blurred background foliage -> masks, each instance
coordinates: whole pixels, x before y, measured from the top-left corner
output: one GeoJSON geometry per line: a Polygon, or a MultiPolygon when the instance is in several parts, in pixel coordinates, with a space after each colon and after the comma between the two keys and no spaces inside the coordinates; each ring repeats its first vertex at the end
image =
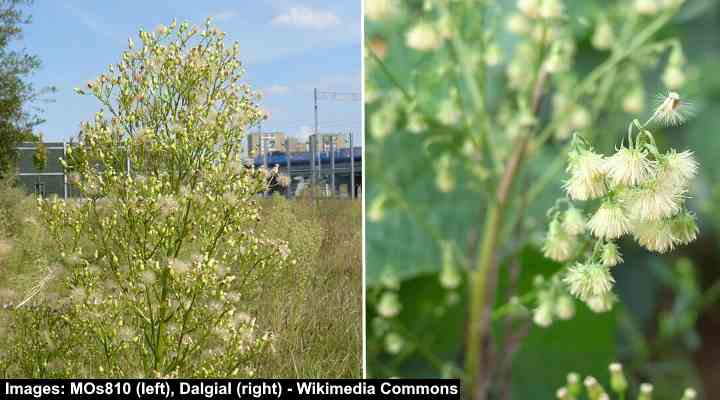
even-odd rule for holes
{"type": "MultiPolygon", "coordinates": [[[[683,96],[692,102],[696,113],[684,127],[654,131],[659,145],[693,150],[701,166],[688,203],[700,220],[700,239],[661,258],[625,241],[620,242],[625,264],[614,270],[620,302],[611,313],[594,314],[578,303],[575,319],[555,323],[548,328],[528,326],[512,360],[502,360],[504,354],[490,354],[498,359],[497,376],[510,375],[508,387],[496,387],[493,398],[504,398],[510,393],[514,399],[554,398],[555,389],[562,386],[569,370],[596,377],[607,383],[609,362],[622,361],[633,385],[646,381],[655,383],[655,399],[678,399],[683,388],[691,385],[699,390],[701,398],[720,399],[720,247],[717,238],[720,228],[720,133],[720,0],[688,0],[678,15],[661,31],[660,37],[679,37],[688,61],[683,96]]],[[[367,201],[366,254],[368,297],[368,376],[459,376],[465,329],[467,281],[449,291],[437,281],[444,260],[440,242],[452,241],[460,247],[473,245],[479,233],[486,200],[478,185],[485,172],[475,167],[472,153],[448,161],[457,186],[450,192],[441,192],[436,186],[438,159],[446,147],[461,148],[463,132],[447,132],[447,141],[432,143],[398,128],[379,141],[373,131],[372,118],[393,95],[387,95],[367,104],[367,201]],[[377,315],[384,288],[399,287],[399,319],[407,331],[397,336],[387,334],[393,329],[377,315]]],[[[367,86],[379,91],[408,86],[432,72],[427,55],[404,47],[404,29],[422,11],[423,1],[402,1],[406,10],[393,25],[365,21],[366,44],[376,53],[385,53],[382,69],[367,55],[367,86]]],[[[544,258],[539,248],[546,211],[561,194],[562,167],[557,174],[532,203],[520,208],[527,219],[531,239],[515,261],[506,256],[499,271],[497,296],[508,283],[508,263],[519,262],[518,293],[529,291],[535,274],[549,275],[560,266],[544,258]]],[[[578,43],[575,68],[581,70],[597,64],[604,56],[591,46],[592,28],[583,21],[592,21],[618,1],[581,0],[564,2],[578,43]]],[[[636,116],[623,113],[621,94],[608,100],[610,107],[592,127],[597,150],[610,152],[626,133],[627,122],[636,116]]],[[[500,66],[487,68],[488,102],[492,108],[493,97],[503,96],[507,84],[503,67],[514,45],[512,36],[500,34],[496,39],[504,59],[500,66]]],[[[548,143],[519,182],[523,191],[552,167],[549,160],[563,148],[559,143],[548,143]]],[[[666,90],[661,81],[666,53],[651,73],[643,77],[646,99],[666,90]]],[[[437,82],[437,93],[423,93],[417,99],[435,110],[454,81],[437,82]]],[[[515,9],[515,1],[503,0],[502,13],[486,19],[499,24],[515,9]]],[[[508,319],[493,323],[494,337],[498,340],[514,340],[503,335],[508,319]]],[[[473,249],[461,248],[459,254],[474,254],[473,249]]],[[[643,117],[653,112],[648,100],[643,117]]]]}

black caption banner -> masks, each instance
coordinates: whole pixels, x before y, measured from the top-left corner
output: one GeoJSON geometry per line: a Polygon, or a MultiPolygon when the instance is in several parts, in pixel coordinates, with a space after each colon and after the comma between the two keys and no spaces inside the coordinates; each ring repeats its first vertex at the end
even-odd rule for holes
{"type": "Polygon", "coordinates": [[[218,400],[241,399],[441,399],[461,399],[461,382],[456,379],[395,379],[389,380],[331,379],[327,380],[317,379],[298,380],[288,379],[253,379],[245,380],[211,379],[177,379],[159,380],[143,379],[138,380],[124,379],[71,379],[49,380],[12,379],[0,381],[0,399],[63,399],[67,398],[88,399],[116,398],[129,399],[209,399],[218,400]]]}

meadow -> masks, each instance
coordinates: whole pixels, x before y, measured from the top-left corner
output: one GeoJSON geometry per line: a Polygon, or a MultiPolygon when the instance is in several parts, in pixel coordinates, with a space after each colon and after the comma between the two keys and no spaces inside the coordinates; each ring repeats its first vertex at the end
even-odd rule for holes
{"type": "MultiPolygon", "coordinates": [[[[296,262],[278,273],[270,273],[253,282],[254,286],[243,299],[242,311],[256,317],[256,327],[273,335],[272,350],[245,362],[252,367],[254,377],[360,377],[362,361],[361,286],[362,267],[361,256],[361,204],[356,201],[327,199],[316,202],[306,198],[291,200],[276,196],[259,200],[261,216],[255,227],[256,233],[287,241],[296,262]]],[[[56,245],[42,221],[37,206],[36,200],[5,180],[0,191],[0,378],[58,376],[57,371],[52,371],[52,360],[27,358],[17,365],[16,354],[8,355],[8,343],[22,333],[14,330],[29,327],[18,323],[15,306],[31,293],[46,276],[48,263],[56,252],[56,245]],[[49,363],[43,369],[32,363],[49,363]]],[[[33,306],[36,299],[51,300],[44,295],[56,291],[61,298],[69,294],[58,284],[50,283],[20,310],[33,306]]],[[[47,332],[23,332],[38,338],[49,337],[47,332]]],[[[87,365],[92,365],[96,360],[87,359],[87,365]]],[[[73,375],[80,375],[82,371],[73,371],[73,375]]],[[[96,375],[88,370],[87,376],[96,375]]]]}

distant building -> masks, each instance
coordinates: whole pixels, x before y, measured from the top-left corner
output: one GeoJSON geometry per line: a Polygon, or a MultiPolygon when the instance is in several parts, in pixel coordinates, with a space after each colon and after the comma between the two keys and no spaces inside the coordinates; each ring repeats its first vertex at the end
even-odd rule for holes
{"type": "Polygon", "coordinates": [[[327,152],[331,151],[332,147],[337,150],[338,149],[345,148],[349,147],[348,138],[348,134],[332,133],[319,133],[310,135],[309,140],[309,146],[311,151],[316,144],[317,141],[317,148],[316,146],[318,152],[327,152]]]}
{"type": "MultiPolygon", "coordinates": [[[[289,146],[289,151],[293,153],[300,152],[308,152],[308,144],[299,140],[298,138],[292,137],[287,137],[287,146],[289,146]]],[[[284,144],[283,147],[283,152],[288,150],[284,144]]]]}
{"type": "Polygon", "coordinates": [[[44,197],[55,195],[64,198],[72,195],[71,189],[65,180],[64,170],[59,160],[65,157],[65,143],[59,142],[49,142],[45,143],[47,154],[46,164],[43,169],[38,169],[34,161],[37,147],[35,143],[29,142],[24,142],[17,145],[18,156],[17,169],[18,167],[17,181],[22,186],[30,193],[44,197]]]}
{"type": "Polygon", "coordinates": [[[248,156],[254,156],[275,151],[284,151],[286,136],[283,132],[256,132],[252,133],[249,133],[246,138],[246,152],[248,156]]]}

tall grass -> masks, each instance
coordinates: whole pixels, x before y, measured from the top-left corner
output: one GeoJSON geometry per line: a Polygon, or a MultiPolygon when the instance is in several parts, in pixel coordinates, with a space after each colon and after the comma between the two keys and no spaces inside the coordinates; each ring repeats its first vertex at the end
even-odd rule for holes
{"type": "MultiPolygon", "coordinates": [[[[274,351],[258,367],[256,377],[361,377],[362,360],[361,303],[362,299],[361,206],[359,202],[344,200],[323,200],[316,202],[307,199],[289,200],[277,197],[261,200],[263,217],[255,229],[259,235],[288,241],[296,262],[281,273],[266,277],[247,299],[246,310],[257,316],[259,326],[275,334],[274,351]]],[[[37,215],[35,200],[7,182],[0,182],[0,244],[5,245],[6,251],[0,251],[0,362],[3,356],[3,338],[14,332],[6,332],[12,311],[1,306],[11,303],[17,304],[42,277],[53,249],[53,243],[37,215]]]]}

